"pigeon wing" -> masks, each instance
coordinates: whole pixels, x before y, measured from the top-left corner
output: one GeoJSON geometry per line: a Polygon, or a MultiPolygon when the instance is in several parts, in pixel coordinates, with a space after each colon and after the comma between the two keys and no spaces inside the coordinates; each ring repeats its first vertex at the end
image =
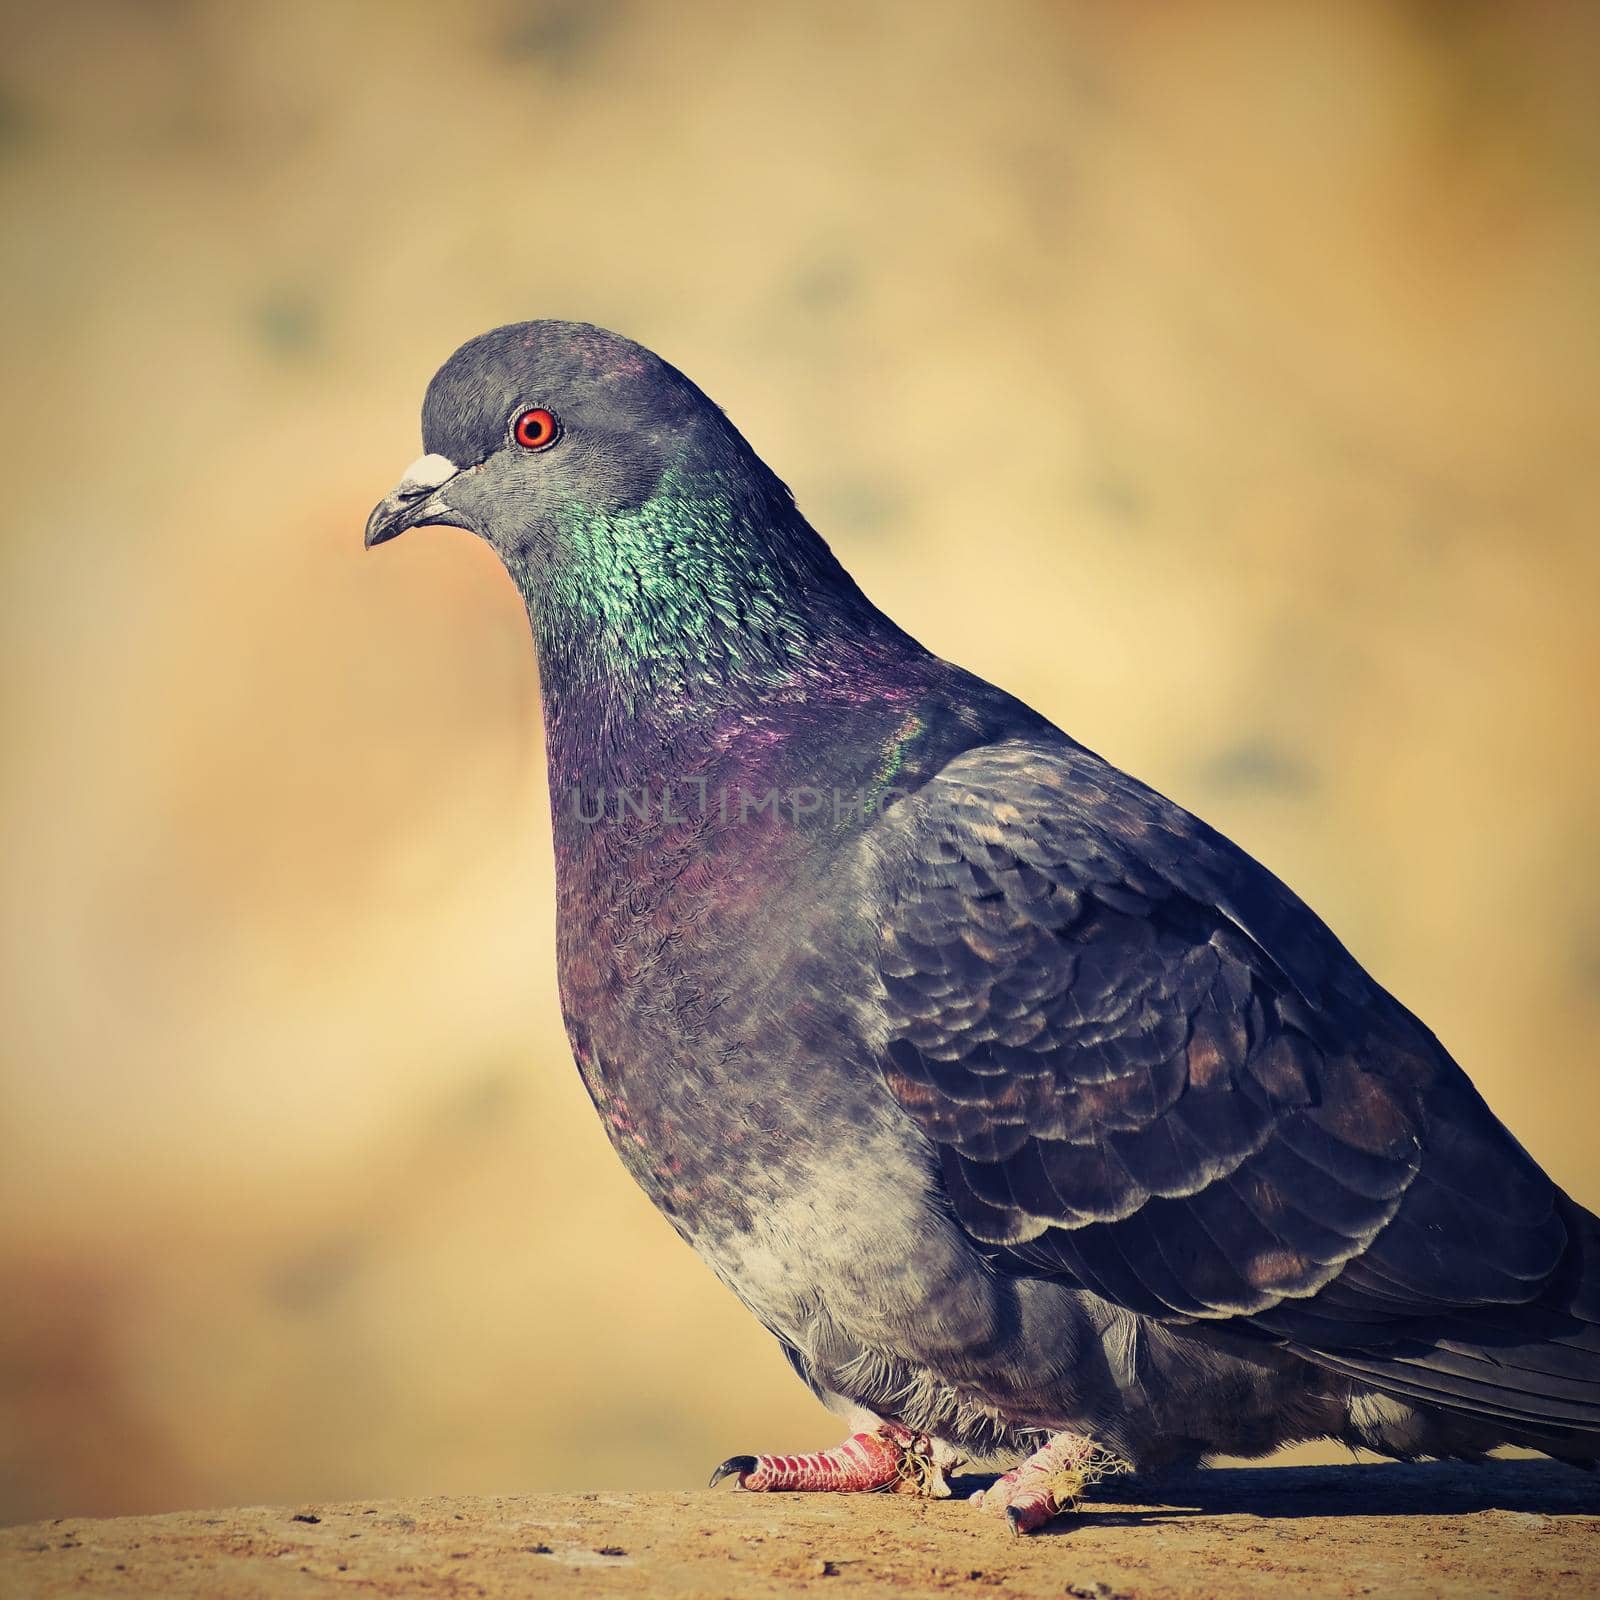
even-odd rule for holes
{"type": "MultiPolygon", "coordinates": [[[[1564,1198],[1494,1117],[1431,1034],[1363,972],[1318,918],[1265,869],[1197,819],[1075,745],[1016,742],[968,751],[886,816],[878,842],[884,894],[879,965],[888,1030],[880,1060],[889,1091],[935,1146],[949,1204],[968,1234],[1004,1270],[1071,1280],[1130,1310],[1175,1321],[1237,1320],[1388,1387],[1399,1359],[1424,1361],[1418,1397],[1480,1410],[1496,1400],[1469,1392],[1483,1365],[1435,1348],[1449,1334],[1494,1338],[1493,1315],[1459,1326],[1461,1312],[1534,1301],[1560,1265],[1569,1241],[1564,1198]]],[[[1575,1408],[1539,1414],[1550,1425],[1600,1427],[1600,1389],[1587,1380],[1575,1408]]],[[[1596,1379],[1589,1329],[1571,1363],[1596,1379]]]]}

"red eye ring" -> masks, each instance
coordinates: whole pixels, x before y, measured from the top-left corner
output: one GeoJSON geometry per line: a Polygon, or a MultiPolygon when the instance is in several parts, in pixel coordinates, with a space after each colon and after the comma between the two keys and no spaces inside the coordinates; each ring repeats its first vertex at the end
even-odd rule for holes
{"type": "Polygon", "coordinates": [[[533,408],[521,412],[515,419],[512,426],[512,436],[519,445],[528,450],[539,450],[547,447],[556,441],[560,432],[558,420],[552,412],[544,408],[533,408]]]}

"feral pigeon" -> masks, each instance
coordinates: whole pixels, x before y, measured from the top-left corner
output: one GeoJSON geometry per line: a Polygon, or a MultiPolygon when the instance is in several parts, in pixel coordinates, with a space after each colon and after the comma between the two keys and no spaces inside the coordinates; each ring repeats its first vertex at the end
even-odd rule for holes
{"type": "Polygon", "coordinates": [[[939,1495],[962,1460],[1019,1461],[979,1501],[1019,1532],[1040,1527],[1098,1479],[1325,1437],[1397,1457],[1478,1457],[1509,1443],[1586,1465],[1600,1452],[1600,1223],[1552,1183],[1494,1115],[1430,1031],[1364,972],[1320,919],[1269,871],[1197,818],[1092,753],[1008,693],[929,653],[870,602],[722,411],[679,371],[630,340],[581,324],[535,320],[471,339],[438,370],[422,406],[423,454],[370,516],[369,547],[425,522],[469,529],[495,549],[525,599],[537,648],[556,856],[559,992],[577,1066],[618,1155],[674,1227],[778,1339],[798,1372],[855,1430],[844,1445],[808,1456],[735,1456],[717,1470],[748,1490],[896,1488],[939,1495]]]}

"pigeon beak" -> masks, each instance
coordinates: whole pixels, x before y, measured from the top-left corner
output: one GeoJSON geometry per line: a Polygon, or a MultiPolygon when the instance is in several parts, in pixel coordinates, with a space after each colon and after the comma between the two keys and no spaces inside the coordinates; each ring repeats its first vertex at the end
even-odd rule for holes
{"type": "Polygon", "coordinates": [[[460,470],[448,459],[438,454],[426,454],[411,464],[394,490],[374,508],[366,523],[364,545],[369,549],[395,537],[409,528],[425,522],[445,519],[451,510],[438,493],[460,470]]]}

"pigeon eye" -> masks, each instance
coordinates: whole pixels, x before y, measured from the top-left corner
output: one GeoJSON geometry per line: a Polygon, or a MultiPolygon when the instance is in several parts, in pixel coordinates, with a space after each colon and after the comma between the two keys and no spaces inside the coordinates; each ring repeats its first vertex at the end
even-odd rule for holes
{"type": "Polygon", "coordinates": [[[521,447],[531,450],[539,450],[547,447],[555,441],[559,434],[559,424],[554,414],[546,408],[534,408],[521,412],[515,419],[512,429],[513,437],[521,447]]]}

